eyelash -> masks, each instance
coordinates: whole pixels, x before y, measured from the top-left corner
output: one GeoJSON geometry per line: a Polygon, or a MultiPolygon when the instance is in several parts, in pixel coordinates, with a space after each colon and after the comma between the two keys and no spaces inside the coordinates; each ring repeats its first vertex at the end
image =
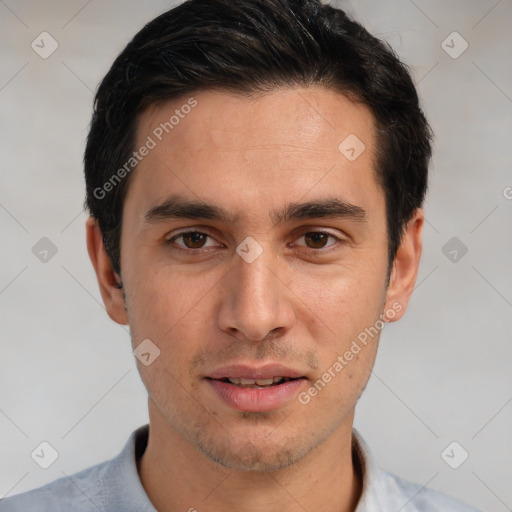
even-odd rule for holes
{"type": "MultiPolygon", "coordinates": [[[[203,232],[195,230],[190,230],[181,232],[166,240],[165,243],[170,246],[174,250],[182,251],[192,255],[200,255],[208,252],[212,247],[195,249],[178,246],[173,246],[174,242],[181,237],[189,233],[194,233],[207,236],[208,238],[213,239],[213,237],[203,232]]],[[[308,247],[304,245],[301,245],[309,254],[324,254],[337,248],[341,244],[345,241],[327,231],[314,231],[308,230],[300,233],[298,237],[299,238],[311,233],[320,234],[325,234],[334,239],[336,242],[326,248],[321,248],[317,249],[308,247]]]]}

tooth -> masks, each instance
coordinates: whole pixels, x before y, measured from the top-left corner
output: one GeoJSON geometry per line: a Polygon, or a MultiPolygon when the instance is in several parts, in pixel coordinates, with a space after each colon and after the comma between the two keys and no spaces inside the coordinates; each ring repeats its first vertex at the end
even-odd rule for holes
{"type": "Polygon", "coordinates": [[[265,386],[272,385],[274,381],[274,378],[268,378],[266,379],[257,379],[256,378],[255,383],[260,386],[265,386]]]}
{"type": "Polygon", "coordinates": [[[257,379],[233,378],[228,377],[227,379],[231,383],[238,386],[247,387],[257,388],[258,386],[263,387],[271,386],[273,384],[277,384],[282,382],[286,382],[292,379],[288,377],[275,376],[277,377],[268,378],[264,379],[263,378],[257,379]]]}

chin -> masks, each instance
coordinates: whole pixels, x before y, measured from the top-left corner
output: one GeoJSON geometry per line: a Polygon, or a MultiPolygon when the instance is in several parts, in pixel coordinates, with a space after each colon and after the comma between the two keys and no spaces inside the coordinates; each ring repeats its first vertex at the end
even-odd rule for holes
{"type": "Polygon", "coordinates": [[[201,447],[204,454],[213,461],[232,471],[259,472],[267,472],[281,470],[293,464],[302,458],[305,454],[307,450],[304,451],[282,447],[278,449],[275,448],[261,447],[256,446],[249,441],[245,446],[234,449],[232,445],[224,448],[218,446],[212,447],[201,447]]]}
{"type": "Polygon", "coordinates": [[[270,472],[286,468],[301,459],[314,448],[304,436],[298,438],[292,435],[288,438],[275,435],[272,440],[272,429],[263,429],[257,434],[249,432],[236,434],[225,432],[221,439],[216,436],[206,437],[204,430],[194,441],[195,446],[211,460],[230,470],[237,471],[270,472]]]}

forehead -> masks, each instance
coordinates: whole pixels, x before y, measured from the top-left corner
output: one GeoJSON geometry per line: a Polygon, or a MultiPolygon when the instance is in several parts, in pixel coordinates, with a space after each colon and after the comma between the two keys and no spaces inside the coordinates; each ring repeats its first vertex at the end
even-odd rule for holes
{"type": "Polygon", "coordinates": [[[378,192],[374,169],[374,119],[368,108],[353,102],[342,94],[319,87],[279,89],[271,93],[250,98],[226,92],[204,91],[150,107],[139,116],[135,148],[152,147],[138,163],[130,185],[126,202],[135,201],[141,209],[153,206],[169,195],[176,194],[196,199],[222,201],[245,212],[249,203],[256,208],[263,199],[267,205],[278,203],[280,198],[295,200],[309,194],[332,196],[335,189],[356,205],[365,193],[378,192]]]}
{"type": "Polygon", "coordinates": [[[305,148],[315,148],[324,149],[345,135],[357,134],[366,139],[373,136],[373,116],[366,106],[348,99],[345,95],[318,86],[303,88],[282,88],[269,93],[249,96],[217,91],[203,91],[166,102],[151,105],[139,117],[137,131],[137,143],[143,143],[145,136],[152,133],[159,143],[164,146],[177,138],[182,142],[198,149],[235,147],[242,143],[251,149],[251,140],[258,136],[258,145],[265,141],[271,144],[285,143],[292,149],[294,145],[305,144],[305,148]]]}

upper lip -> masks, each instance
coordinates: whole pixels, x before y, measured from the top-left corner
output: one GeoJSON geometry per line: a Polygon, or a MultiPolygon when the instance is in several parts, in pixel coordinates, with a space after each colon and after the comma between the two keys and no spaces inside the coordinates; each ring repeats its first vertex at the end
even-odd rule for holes
{"type": "Polygon", "coordinates": [[[236,365],[231,365],[222,367],[215,370],[208,374],[206,378],[217,379],[231,378],[260,379],[266,379],[276,377],[281,377],[296,378],[305,377],[304,373],[294,369],[289,368],[279,364],[269,364],[259,367],[240,364],[236,365]]]}

